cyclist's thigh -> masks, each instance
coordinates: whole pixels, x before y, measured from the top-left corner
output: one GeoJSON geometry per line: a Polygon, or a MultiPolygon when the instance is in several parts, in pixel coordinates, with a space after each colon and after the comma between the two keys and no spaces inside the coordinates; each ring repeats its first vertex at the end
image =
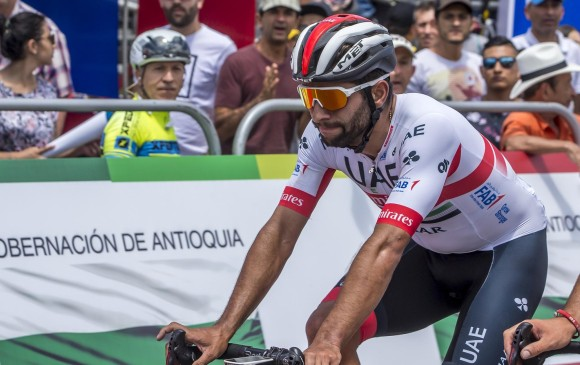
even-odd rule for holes
{"type": "Polygon", "coordinates": [[[412,242],[413,247],[404,254],[395,271],[384,296],[375,310],[375,314],[377,318],[377,336],[384,336],[401,334],[416,331],[426,327],[443,318],[459,310],[460,303],[449,296],[449,293],[434,276],[431,267],[432,262],[431,257],[433,253],[412,242]]]}
{"type": "Polygon", "coordinates": [[[478,365],[501,364],[507,363],[503,349],[503,331],[516,323],[532,316],[540,301],[545,286],[547,270],[546,230],[541,231],[519,238],[496,247],[493,251],[493,262],[485,282],[473,297],[473,301],[466,301],[465,307],[461,310],[453,340],[445,359],[445,364],[474,364],[478,365]]]}

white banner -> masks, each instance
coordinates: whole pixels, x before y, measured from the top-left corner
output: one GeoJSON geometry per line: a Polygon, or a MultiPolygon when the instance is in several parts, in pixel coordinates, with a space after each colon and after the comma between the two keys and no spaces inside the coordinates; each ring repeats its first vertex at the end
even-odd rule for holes
{"type": "MultiPolygon", "coordinates": [[[[214,321],[221,314],[231,291],[245,255],[257,232],[273,212],[286,180],[235,181],[202,181],[113,183],[109,182],[7,183],[1,185],[0,198],[3,204],[0,214],[3,229],[0,236],[0,340],[35,334],[62,332],[100,332],[140,326],[158,326],[174,321],[192,324],[214,321]]],[[[304,327],[308,316],[343,274],[360,246],[371,232],[379,210],[348,179],[334,179],[309,222],[283,274],[258,309],[267,346],[306,346],[304,327]]],[[[545,204],[549,219],[550,275],[545,295],[567,296],[577,275],[580,255],[580,180],[576,173],[546,175],[532,174],[523,176],[534,187],[545,204]]],[[[371,340],[362,347],[361,358],[364,365],[384,364],[385,355],[393,363],[428,365],[441,363],[434,333],[430,328],[410,335],[371,340]],[[422,351],[416,351],[418,343],[422,351]]]]}

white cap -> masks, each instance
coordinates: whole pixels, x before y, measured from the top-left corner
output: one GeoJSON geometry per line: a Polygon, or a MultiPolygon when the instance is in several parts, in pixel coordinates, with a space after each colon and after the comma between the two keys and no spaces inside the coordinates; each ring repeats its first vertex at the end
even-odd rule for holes
{"type": "Polygon", "coordinates": [[[415,51],[415,47],[404,37],[400,35],[396,34],[391,34],[393,45],[395,49],[401,47],[406,49],[407,50],[414,56],[415,51]]]}
{"type": "Polygon", "coordinates": [[[259,9],[262,13],[276,7],[285,7],[293,10],[297,12],[301,11],[300,0],[261,0],[259,9]]]}

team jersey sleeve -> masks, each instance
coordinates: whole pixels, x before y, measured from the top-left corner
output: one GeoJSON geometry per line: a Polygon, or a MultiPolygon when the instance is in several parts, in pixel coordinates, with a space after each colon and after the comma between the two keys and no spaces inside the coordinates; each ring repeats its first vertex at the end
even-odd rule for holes
{"type": "Polygon", "coordinates": [[[319,199],[322,195],[330,182],[335,171],[324,159],[324,147],[318,136],[318,131],[310,122],[301,139],[299,148],[297,161],[291,176],[284,190],[280,200],[279,205],[287,207],[307,217],[311,215],[319,199]]]}
{"type": "Polygon", "coordinates": [[[101,143],[103,153],[103,157],[112,158],[135,157],[137,153],[138,143],[137,145],[138,133],[137,123],[138,125],[137,113],[129,112],[115,112],[105,127],[101,143]]]}
{"type": "Polygon", "coordinates": [[[401,134],[403,138],[398,149],[398,163],[401,167],[399,178],[381,212],[378,219],[378,223],[390,224],[398,227],[413,235],[420,223],[439,202],[448,175],[452,174],[458,162],[461,147],[457,136],[449,121],[442,115],[433,113],[420,118],[401,134]]]}

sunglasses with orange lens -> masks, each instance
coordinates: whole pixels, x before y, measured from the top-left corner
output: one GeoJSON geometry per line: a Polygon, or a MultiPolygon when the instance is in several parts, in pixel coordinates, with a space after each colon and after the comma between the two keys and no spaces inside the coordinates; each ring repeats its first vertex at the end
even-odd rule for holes
{"type": "Polygon", "coordinates": [[[314,102],[317,101],[321,107],[329,111],[335,111],[345,107],[348,101],[348,97],[355,93],[368,87],[374,86],[376,84],[380,81],[386,79],[385,74],[379,78],[350,88],[344,88],[339,86],[327,87],[308,87],[300,84],[297,89],[304,105],[307,109],[311,109],[314,105],[314,102]]]}

